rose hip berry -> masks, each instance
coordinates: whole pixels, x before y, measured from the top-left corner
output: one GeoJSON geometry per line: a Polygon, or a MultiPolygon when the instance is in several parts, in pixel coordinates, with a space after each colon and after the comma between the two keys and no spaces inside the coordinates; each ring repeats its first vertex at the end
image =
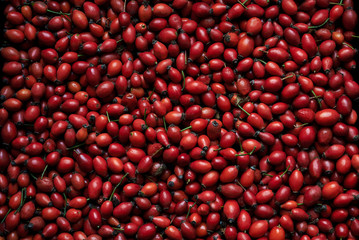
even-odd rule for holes
{"type": "Polygon", "coordinates": [[[295,239],[359,239],[358,179],[359,157],[356,100],[359,96],[359,87],[353,71],[356,67],[355,29],[358,19],[353,0],[244,0],[196,1],[190,0],[156,1],[131,0],[21,1],[10,0],[3,4],[4,23],[3,30],[0,100],[0,239],[116,239],[263,239],[276,240],[295,239]]]}

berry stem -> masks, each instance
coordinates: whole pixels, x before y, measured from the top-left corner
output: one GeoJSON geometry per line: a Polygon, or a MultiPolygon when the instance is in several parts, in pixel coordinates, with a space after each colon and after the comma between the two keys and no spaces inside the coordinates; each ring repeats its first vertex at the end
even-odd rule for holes
{"type": "Polygon", "coordinates": [[[183,90],[184,92],[185,86],[185,82],[186,84],[184,71],[181,71],[182,76],[183,80],[182,92],[183,90]]]}
{"type": "Polygon", "coordinates": [[[120,181],[115,187],[112,192],[110,196],[109,201],[112,201],[113,196],[118,187],[120,186],[123,180],[129,173],[126,173],[121,179],[120,181]]]}
{"type": "Polygon", "coordinates": [[[279,176],[282,177],[286,174],[289,169],[290,165],[288,165],[288,166],[284,172],[279,176]]]}
{"type": "Polygon", "coordinates": [[[3,223],[8,215],[11,211],[13,209],[10,208],[2,220],[1,223],[3,223]]]}
{"type": "Polygon", "coordinates": [[[62,11],[58,12],[47,9],[47,13],[48,12],[55,14],[62,15],[67,15],[68,16],[72,14],[68,13],[63,13],[62,11]]]}
{"type": "Polygon", "coordinates": [[[181,129],[180,132],[183,132],[184,131],[192,128],[192,126],[188,126],[188,127],[181,129]]]}
{"type": "Polygon", "coordinates": [[[64,206],[64,216],[66,216],[67,208],[67,198],[65,193],[63,193],[65,205],[64,206]]]}
{"type": "Polygon", "coordinates": [[[106,111],[106,115],[109,123],[110,122],[111,122],[108,112],[109,111],[106,111]]]}
{"type": "Polygon", "coordinates": [[[25,196],[26,192],[26,190],[24,195],[24,192],[25,188],[22,188],[21,191],[21,201],[19,206],[15,212],[15,214],[19,212],[21,209],[24,203],[24,199],[25,200],[24,198],[27,196],[25,196]]]}
{"type": "Polygon", "coordinates": [[[41,175],[41,179],[43,179],[43,177],[48,167],[48,164],[47,164],[44,169],[41,175]]]}
{"type": "Polygon", "coordinates": [[[195,205],[197,202],[197,200],[193,203],[194,204],[190,206],[186,216],[186,220],[188,218],[191,210],[195,205]]]}
{"type": "Polygon", "coordinates": [[[165,117],[164,115],[163,118],[164,127],[167,133],[167,127],[165,117]]]}
{"type": "Polygon", "coordinates": [[[152,158],[154,156],[162,150],[165,148],[163,147],[159,148],[154,154],[151,155],[152,158]]]}
{"type": "Polygon", "coordinates": [[[249,114],[244,108],[243,110],[243,106],[242,108],[238,103],[237,105],[238,107],[249,116],[250,116],[250,112],[249,114]]]}
{"type": "Polygon", "coordinates": [[[247,1],[247,0],[243,3],[239,0],[238,1],[245,9],[249,9],[245,6],[245,4],[247,1]]]}
{"type": "Polygon", "coordinates": [[[325,25],[329,20],[329,18],[327,18],[322,24],[315,26],[309,26],[308,29],[312,29],[319,28],[325,25]]]}
{"type": "Polygon", "coordinates": [[[80,143],[80,144],[67,148],[67,150],[71,150],[82,146],[86,144],[84,143],[80,143]]]}

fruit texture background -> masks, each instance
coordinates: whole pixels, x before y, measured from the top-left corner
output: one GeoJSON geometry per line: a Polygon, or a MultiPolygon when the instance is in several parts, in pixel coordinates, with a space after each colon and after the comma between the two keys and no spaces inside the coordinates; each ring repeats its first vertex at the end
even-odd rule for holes
{"type": "Polygon", "coordinates": [[[0,8],[4,13],[0,25],[2,29],[0,115],[0,240],[31,239],[90,239],[238,239],[285,240],[359,239],[359,173],[358,123],[352,110],[359,111],[359,69],[355,68],[358,59],[359,39],[351,36],[359,31],[355,14],[359,8],[359,3],[353,0],[246,0],[222,0],[126,1],[126,10],[121,0],[94,0],[97,5],[90,1],[70,0],[41,2],[12,0],[0,2],[0,8]],[[59,3],[68,11],[59,11],[59,3]]]}

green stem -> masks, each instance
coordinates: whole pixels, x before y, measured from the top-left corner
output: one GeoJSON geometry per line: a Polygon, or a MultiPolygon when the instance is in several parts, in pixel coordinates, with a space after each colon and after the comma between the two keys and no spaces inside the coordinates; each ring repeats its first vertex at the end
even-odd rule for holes
{"type": "Polygon", "coordinates": [[[312,29],[319,28],[325,25],[329,20],[329,18],[327,18],[322,24],[315,26],[309,26],[308,29],[312,29]]]}
{"type": "Polygon", "coordinates": [[[21,191],[21,201],[19,206],[15,212],[15,214],[19,212],[21,209],[24,203],[24,192],[25,188],[22,188],[21,191]]]}
{"type": "Polygon", "coordinates": [[[124,3],[124,12],[126,12],[126,8],[127,0],[125,0],[124,3]]]}
{"type": "Polygon", "coordinates": [[[245,6],[245,4],[247,1],[247,0],[243,3],[239,0],[238,1],[245,9],[249,9],[245,6]]]}
{"type": "Polygon", "coordinates": [[[308,123],[304,123],[302,124],[297,126],[296,124],[294,127],[297,128],[308,125],[308,123]]]}
{"type": "Polygon", "coordinates": [[[147,176],[146,175],[146,179],[147,179],[152,182],[155,183],[156,183],[151,177],[147,176]]]}
{"type": "Polygon", "coordinates": [[[30,176],[36,180],[37,180],[37,176],[36,178],[33,174],[30,173],[30,176]]]}
{"type": "Polygon", "coordinates": [[[170,223],[170,225],[171,225],[176,217],[176,214],[172,219],[170,223]]]}
{"type": "Polygon", "coordinates": [[[153,91],[152,89],[151,93],[147,98],[147,100],[151,100],[150,99],[154,92],[155,88],[153,88],[153,91]]]}
{"type": "Polygon", "coordinates": [[[67,149],[67,150],[71,150],[82,146],[86,144],[84,143],[79,144],[68,148],[67,149]]]}
{"type": "Polygon", "coordinates": [[[266,65],[268,63],[266,62],[261,59],[257,59],[257,60],[266,65]]]}
{"type": "Polygon", "coordinates": [[[108,112],[109,111],[106,111],[106,115],[109,123],[110,122],[111,122],[108,112]]]}
{"type": "Polygon", "coordinates": [[[274,176],[266,173],[261,173],[266,176],[272,177],[274,176]]]}
{"type": "Polygon", "coordinates": [[[182,76],[183,80],[183,82],[182,91],[184,91],[185,87],[185,76],[184,71],[181,71],[182,76]]]}
{"type": "Polygon", "coordinates": [[[244,108],[243,110],[243,106],[242,108],[238,103],[237,105],[238,107],[249,116],[250,115],[244,108]]]}
{"type": "Polygon", "coordinates": [[[279,176],[282,177],[286,174],[289,169],[290,165],[288,165],[288,166],[284,172],[279,176]]]}
{"type": "Polygon", "coordinates": [[[48,12],[60,15],[68,15],[68,16],[72,14],[68,13],[63,13],[62,11],[58,12],[47,9],[47,13],[48,12]]]}
{"type": "Polygon", "coordinates": [[[151,157],[155,156],[157,153],[164,149],[164,147],[162,147],[158,149],[155,153],[151,155],[151,157]]]}
{"type": "Polygon", "coordinates": [[[346,43],[343,43],[343,45],[345,45],[354,50],[355,50],[352,46],[346,43]]]}
{"type": "MultiPolygon", "coordinates": [[[[237,154],[234,156],[245,156],[250,154],[246,153],[244,154],[237,154]]],[[[241,152],[242,152],[242,151],[241,150],[241,152]]]]}
{"type": "Polygon", "coordinates": [[[238,139],[239,144],[240,148],[240,151],[243,152],[243,149],[242,144],[239,138],[238,139]]]}
{"type": "Polygon", "coordinates": [[[246,189],[237,179],[236,182],[245,192],[246,190],[246,189]]]}
{"type": "Polygon", "coordinates": [[[167,133],[167,127],[165,117],[164,115],[163,118],[164,127],[167,133]]]}
{"type": "Polygon", "coordinates": [[[63,214],[65,217],[67,210],[67,198],[65,193],[63,193],[63,195],[65,203],[64,210],[64,214],[63,214]]]}
{"type": "Polygon", "coordinates": [[[13,209],[10,208],[2,220],[1,223],[3,223],[8,215],[11,211],[13,209]]]}
{"type": "Polygon", "coordinates": [[[112,227],[113,229],[119,231],[123,231],[125,229],[122,228],[112,227]]]}
{"type": "MultiPolygon", "coordinates": [[[[256,148],[256,146],[254,146],[254,148],[250,151],[252,152],[241,154],[237,154],[234,156],[241,156],[252,155],[256,148]]],[[[243,152],[242,148],[241,151],[243,152]]]]}
{"type": "Polygon", "coordinates": [[[47,164],[44,169],[41,175],[41,179],[43,179],[43,177],[48,167],[48,164],[47,164]]]}
{"type": "Polygon", "coordinates": [[[320,108],[322,107],[319,97],[317,96],[313,90],[311,90],[312,93],[316,99],[320,108]]]}
{"type": "Polygon", "coordinates": [[[292,77],[295,75],[293,74],[286,76],[280,79],[282,80],[282,81],[292,77]]]}
{"type": "Polygon", "coordinates": [[[247,155],[252,155],[255,150],[256,150],[256,146],[254,146],[254,147],[250,153],[247,155]]]}
{"type": "Polygon", "coordinates": [[[219,149],[215,149],[212,151],[221,151],[223,149],[221,148],[217,148],[219,149]]]}
{"type": "Polygon", "coordinates": [[[123,180],[129,173],[126,173],[121,179],[120,181],[115,187],[112,192],[110,196],[109,201],[112,201],[113,196],[118,187],[120,186],[123,180]]]}
{"type": "Polygon", "coordinates": [[[191,210],[197,202],[197,200],[196,200],[193,205],[190,206],[186,216],[186,220],[188,218],[191,210]]]}
{"type": "Polygon", "coordinates": [[[343,6],[345,5],[341,3],[337,3],[331,2],[328,4],[335,5],[339,5],[343,6]]]}
{"type": "Polygon", "coordinates": [[[304,204],[305,203],[297,203],[297,206],[300,206],[304,204]]]}
{"type": "Polygon", "coordinates": [[[315,98],[320,98],[320,96],[317,96],[315,92],[313,91],[315,90],[311,90],[311,91],[315,98]]]}
{"type": "Polygon", "coordinates": [[[354,38],[359,38],[359,36],[355,35],[350,36],[354,38]]]}
{"type": "Polygon", "coordinates": [[[181,130],[179,131],[182,132],[184,131],[192,128],[192,126],[189,126],[181,130]]]}

